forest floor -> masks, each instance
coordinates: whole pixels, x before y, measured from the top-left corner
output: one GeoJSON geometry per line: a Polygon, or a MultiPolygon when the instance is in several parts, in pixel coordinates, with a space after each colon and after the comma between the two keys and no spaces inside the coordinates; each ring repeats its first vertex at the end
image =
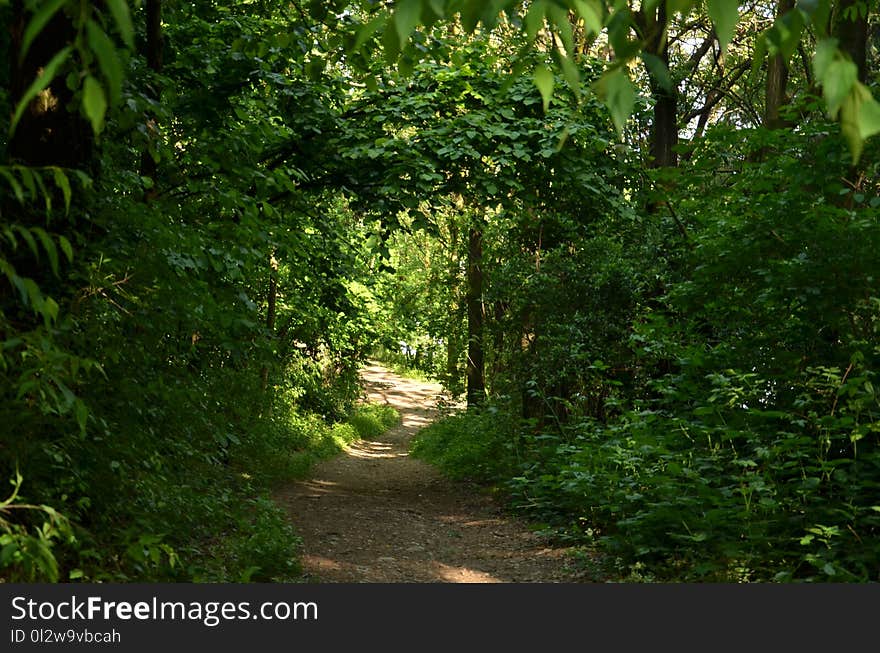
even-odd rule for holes
{"type": "Polygon", "coordinates": [[[275,498],[286,510],[303,541],[302,556],[304,582],[380,583],[427,582],[478,583],[517,582],[584,582],[584,575],[566,548],[554,546],[523,523],[505,514],[495,500],[479,487],[445,479],[435,468],[408,455],[409,443],[414,434],[440,416],[441,385],[403,378],[378,365],[370,365],[361,372],[366,385],[366,401],[390,404],[401,413],[402,423],[374,440],[361,440],[349,446],[342,454],[318,464],[309,479],[293,483],[279,490],[275,498]]]}

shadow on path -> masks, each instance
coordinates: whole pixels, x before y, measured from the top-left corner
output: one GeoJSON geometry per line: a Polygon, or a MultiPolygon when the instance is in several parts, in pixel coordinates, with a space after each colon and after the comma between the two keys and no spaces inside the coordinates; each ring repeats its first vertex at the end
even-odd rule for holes
{"type": "Polygon", "coordinates": [[[576,582],[565,562],[566,550],[552,547],[522,524],[502,514],[491,498],[470,487],[445,480],[433,467],[408,455],[409,441],[415,433],[438,417],[437,401],[444,396],[440,385],[402,378],[375,364],[362,369],[367,401],[390,404],[401,413],[402,423],[374,440],[361,440],[349,446],[343,453],[316,466],[310,479],[288,485],[276,494],[276,499],[285,509],[303,541],[304,579],[309,582],[355,582],[359,583],[444,582],[488,583],[499,582],[576,582]]]}

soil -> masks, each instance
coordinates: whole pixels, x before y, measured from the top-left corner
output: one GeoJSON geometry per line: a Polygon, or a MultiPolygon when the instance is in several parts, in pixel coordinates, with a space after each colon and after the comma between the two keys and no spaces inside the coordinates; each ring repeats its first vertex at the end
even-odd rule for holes
{"type": "Polygon", "coordinates": [[[552,545],[522,522],[504,513],[492,497],[478,487],[445,479],[435,468],[408,455],[409,443],[414,434],[440,416],[440,405],[446,398],[440,385],[400,377],[375,364],[363,368],[367,402],[388,403],[401,413],[402,423],[374,440],[361,440],[349,446],[342,454],[317,464],[310,479],[293,483],[277,492],[276,499],[286,510],[302,540],[303,581],[326,583],[414,583],[582,582],[583,571],[577,571],[567,549],[552,545]]]}

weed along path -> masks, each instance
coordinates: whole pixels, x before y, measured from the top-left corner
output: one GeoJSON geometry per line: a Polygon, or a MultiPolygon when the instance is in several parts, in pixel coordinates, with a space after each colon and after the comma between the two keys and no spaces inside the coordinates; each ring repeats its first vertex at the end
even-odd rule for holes
{"type": "Polygon", "coordinates": [[[303,571],[306,582],[392,583],[417,582],[489,583],[500,582],[576,582],[563,549],[552,547],[522,524],[502,514],[491,498],[468,486],[446,480],[433,467],[407,455],[411,436],[438,417],[437,401],[443,391],[439,385],[402,378],[375,364],[363,369],[368,401],[389,404],[401,413],[402,423],[376,439],[357,441],[337,457],[318,463],[310,479],[293,483],[279,491],[276,498],[288,513],[303,541],[303,571]]]}

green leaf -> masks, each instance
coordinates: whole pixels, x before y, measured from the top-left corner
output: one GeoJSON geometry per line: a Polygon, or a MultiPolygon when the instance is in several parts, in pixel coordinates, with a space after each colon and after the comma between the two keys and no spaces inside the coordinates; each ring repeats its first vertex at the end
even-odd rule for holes
{"type": "Polygon", "coordinates": [[[114,19],[118,31],[125,45],[130,49],[134,49],[134,30],[127,0],[106,0],[106,3],[114,19]]]}
{"type": "Polygon", "coordinates": [[[547,6],[545,0],[537,0],[530,5],[525,17],[525,25],[527,38],[532,42],[536,39],[538,33],[543,26],[547,6]]]}
{"type": "Polygon", "coordinates": [[[595,0],[574,0],[574,5],[578,14],[584,22],[585,27],[593,34],[597,35],[602,31],[603,25],[603,14],[601,6],[596,3],[595,0]]]}
{"type": "Polygon", "coordinates": [[[568,85],[578,98],[580,96],[580,80],[581,82],[580,72],[576,64],[570,57],[562,55],[559,58],[560,67],[568,85]]]}
{"type": "Polygon", "coordinates": [[[445,4],[444,0],[429,0],[429,5],[435,15],[439,18],[443,18],[445,15],[445,4]]]}
{"type": "Polygon", "coordinates": [[[15,196],[19,203],[24,203],[24,198],[23,189],[12,173],[11,174],[5,166],[0,168],[0,176],[3,176],[7,181],[12,189],[15,196]]]}
{"type": "Polygon", "coordinates": [[[554,87],[554,76],[549,67],[544,64],[540,64],[535,69],[533,76],[533,81],[542,96],[544,111],[548,110],[554,87]]]}
{"type": "Polygon", "coordinates": [[[92,125],[95,135],[100,134],[103,127],[104,119],[107,107],[107,103],[103,87],[95,78],[90,75],[86,77],[83,86],[83,108],[92,125]]]}
{"type": "Polygon", "coordinates": [[[642,52],[641,57],[650,75],[664,90],[671,91],[673,88],[673,83],[667,65],[658,57],[647,52],[642,52]]]}
{"type": "Polygon", "coordinates": [[[555,27],[555,32],[558,37],[562,41],[565,52],[571,54],[574,50],[574,42],[572,26],[569,17],[568,11],[556,5],[551,4],[547,12],[548,18],[555,27]]]}
{"type": "Polygon", "coordinates": [[[86,23],[87,38],[90,47],[97,57],[100,67],[108,86],[111,103],[116,104],[121,100],[121,96],[124,73],[113,43],[97,23],[90,19],[86,23]]]}
{"type": "Polygon", "coordinates": [[[481,16],[485,9],[486,2],[483,0],[467,0],[460,10],[461,22],[462,26],[467,33],[473,33],[479,22],[481,16]]]}
{"type": "Polygon", "coordinates": [[[25,228],[20,226],[15,227],[24,241],[25,241],[32,252],[35,258],[39,259],[39,251],[37,247],[36,242],[31,231],[25,228]]]}
{"type": "Polygon", "coordinates": [[[631,81],[621,68],[617,68],[603,75],[598,84],[600,96],[610,111],[612,119],[618,132],[622,131],[633,110],[635,102],[635,91],[631,81]]]}
{"type": "Polygon", "coordinates": [[[31,230],[36,234],[48,256],[51,270],[57,278],[59,275],[59,265],[57,247],[47,232],[43,228],[35,227],[31,230]]]}
{"type": "Polygon", "coordinates": [[[69,181],[66,175],[61,168],[55,167],[52,168],[54,180],[56,185],[62,192],[65,204],[65,213],[69,212],[72,197],[72,193],[69,181]]]}
{"type": "Polygon", "coordinates": [[[739,3],[732,0],[707,0],[707,8],[709,16],[714,24],[722,52],[726,50],[727,46],[733,38],[739,18],[739,3]]]}
{"type": "Polygon", "coordinates": [[[396,4],[393,19],[398,36],[401,49],[409,38],[411,34],[419,23],[421,18],[421,0],[402,0],[396,4]]]}
{"type": "Polygon", "coordinates": [[[787,64],[799,43],[805,26],[804,15],[799,11],[795,10],[787,12],[776,20],[773,26],[765,33],[770,54],[775,55],[780,55],[787,64]]]}
{"type": "Polygon", "coordinates": [[[73,261],[74,254],[73,253],[73,249],[69,240],[63,235],[58,236],[59,245],[62,251],[69,262],[73,261]]]}
{"type": "Polygon", "coordinates": [[[866,139],[880,132],[880,104],[872,96],[862,102],[859,113],[858,120],[858,128],[862,139],[866,139]]]}
{"type": "Polygon", "coordinates": [[[356,36],[352,50],[356,51],[359,50],[379,29],[385,25],[386,17],[384,14],[380,14],[367,23],[363,24],[358,27],[356,36]]]}
{"type": "Polygon", "coordinates": [[[819,41],[816,46],[812,62],[814,74],[817,79],[823,79],[826,75],[829,67],[839,55],[838,48],[838,42],[836,38],[828,38],[819,41]]]}
{"type": "Polygon", "coordinates": [[[50,84],[57,74],[58,69],[65,61],[72,51],[72,47],[68,46],[57,52],[27,89],[16,107],[10,127],[10,134],[13,132],[25,110],[33,99],[50,84]]]}
{"type": "Polygon", "coordinates": [[[847,141],[852,157],[853,166],[857,163],[860,158],[864,144],[864,140],[880,131],[880,106],[873,97],[869,89],[856,80],[852,86],[850,92],[842,102],[839,113],[839,118],[842,133],[847,141]]]}
{"type": "Polygon", "coordinates": [[[74,410],[77,423],[80,428],[81,434],[85,434],[89,411],[86,405],[81,399],[77,398],[74,405],[74,410]]]}
{"type": "Polygon", "coordinates": [[[400,40],[395,27],[391,22],[388,22],[382,36],[383,52],[386,63],[390,66],[395,65],[400,54],[401,48],[400,40]]]}
{"type": "Polygon", "coordinates": [[[50,0],[42,5],[29,22],[25,30],[18,60],[23,61],[33,41],[45,27],[58,10],[65,4],[67,0],[50,0]]]}
{"type": "Polygon", "coordinates": [[[853,89],[858,77],[858,70],[855,63],[842,59],[837,59],[829,65],[820,81],[823,89],[823,94],[826,104],[826,109],[830,117],[836,116],[843,102],[850,94],[853,89]]]}
{"type": "Polygon", "coordinates": [[[766,36],[765,34],[761,34],[756,37],[752,60],[752,64],[750,74],[750,80],[754,83],[761,69],[768,52],[768,46],[766,36]]]}
{"type": "Polygon", "coordinates": [[[818,36],[822,37],[827,33],[832,6],[831,0],[798,0],[797,4],[797,8],[805,13],[810,19],[812,25],[818,36]]]}

